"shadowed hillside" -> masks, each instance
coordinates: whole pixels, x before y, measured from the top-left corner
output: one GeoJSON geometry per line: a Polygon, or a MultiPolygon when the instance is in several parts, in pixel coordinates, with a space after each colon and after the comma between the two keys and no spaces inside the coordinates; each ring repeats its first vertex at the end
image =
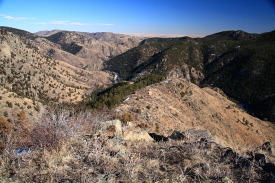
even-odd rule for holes
{"type": "Polygon", "coordinates": [[[141,45],[111,59],[106,63],[105,68],[118,73],[123,79],[130,80],[149,74],[159,74],[169,78],[172,77],[186,78],[194,83],[202,85],[209,85],[221,88],[227,95],[244,104],[250,113],[263,119],[265,118],[274,122],[274,104],[275,82],[273,82],[275,78],[274,70],[275,64],[273,60],[275,51],[275,31],[261,34],[251,34],[241,31],[226,31],[200,38],[150,38],[142,41],[141,45]]]}

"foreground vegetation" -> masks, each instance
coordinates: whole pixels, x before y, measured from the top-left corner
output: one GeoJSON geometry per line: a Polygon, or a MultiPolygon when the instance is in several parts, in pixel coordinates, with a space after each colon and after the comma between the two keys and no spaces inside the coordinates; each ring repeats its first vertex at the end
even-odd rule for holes
{"type": "MultiPolygon", "coordinates": [[[[94,114],[88,112],[84,112],[74,115],[66,110],[57,113],[56,111],[46,112],[43,117],[36,122],[34,128],[26,132],[24,140],[18,135],[2,131],[1,134],[4,139],[5,146],[2,150],[0,157],[1,162],[0,167],[0,181],[3,182],[256,182],[270,181],[272,178],[272,173],[268,173],[264,171],[257,165],[247,163],[246,157],[250,157],[247,152],[254,154],[256,153],[255,147],[249,149],[244,148],[240,150],[241,154],[228,153],[229,148],[224,148],[216,144],[205,141],[197,142],[188,141],[152,142],[127,141],[122,142],[127,149],[124,153],[120,153],[113,148],[112,144],[108,143],[109,139],[104,140],[96,135],[99,130],[108,116],[106,112],[98,112],[94,114]]],[[[122,128],[127,128],[126,123],[122,128]]]]}

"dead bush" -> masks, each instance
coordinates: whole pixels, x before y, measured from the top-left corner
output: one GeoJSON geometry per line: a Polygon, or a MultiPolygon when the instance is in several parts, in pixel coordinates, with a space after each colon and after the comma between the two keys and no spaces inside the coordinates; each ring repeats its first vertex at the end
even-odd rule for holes
{"type": "Polygon", "coordinates": [[[130,113],[123,113],[121,117],[121,121],[124,123],[131,121],[134,121],[134,116],[130,113]]]}

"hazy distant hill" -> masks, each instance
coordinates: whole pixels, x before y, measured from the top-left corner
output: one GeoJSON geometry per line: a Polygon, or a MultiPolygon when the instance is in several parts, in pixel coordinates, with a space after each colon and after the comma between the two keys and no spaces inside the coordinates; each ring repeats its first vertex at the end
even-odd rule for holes
{"type": "Polygon", "coordinates": [[[274,115],[275,103],[274,99],[275,87],[275,65],[274,61],[275,55],[275,31],[261,34],[251,34],[241,31],[226,31],[200,38],[191,38],[187,37],[179,38],[151,38],[143,40],[140,46],[134,48],[106,62],[106,69],[119,73],[120,76],[127,80],[149,74],[160,74],[167,77],[179,77],[186,78],[197,84],[207,84],[221,88],[229,96],[245,104],[248,110],[253,114],[259,117],[275,121],[274,115]]]}
{"type": "Polygon", "coordinates": [[[141,39],[121,34],[107,33],[96,33],[74,32],[56,30],[52,30],[54,31],[39,32],[35,35],[47,35],[45,38],[53,43],[57,44],[60,47],[47,47],[49,55],[55,59],[59,59],[77,67],[84,68],[88,70],[99,70],[103,68],[103,63],[111,58],[124,52],[138,45],[141,39]]]}
{"type": "Polygon", "coordinates": [[[40,31],[33,34],[39,36],[44,37],[49,36],[62,31],[63,30],[58,30],[54,29],[56,30],[46,31],[40,31]]]}

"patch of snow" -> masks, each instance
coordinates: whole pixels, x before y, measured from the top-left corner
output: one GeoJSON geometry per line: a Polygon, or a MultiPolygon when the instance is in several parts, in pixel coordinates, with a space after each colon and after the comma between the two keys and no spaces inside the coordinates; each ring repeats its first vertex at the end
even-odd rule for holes
{"type": "Polygon", "coordinates": [[[131,97],[127,97],[123,102],[125,102],[129,100],[130,98],[131,97]]]}

